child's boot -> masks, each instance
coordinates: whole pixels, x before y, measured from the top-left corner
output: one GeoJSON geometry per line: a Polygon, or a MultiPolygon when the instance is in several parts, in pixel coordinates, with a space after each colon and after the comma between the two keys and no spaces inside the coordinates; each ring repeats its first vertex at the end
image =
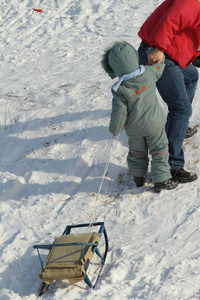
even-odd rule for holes
{"type": "Polygon", "coordinates": [[[134,178],[135,183],[137,187],[139,187],[143,186],[145,181],[145,177],[141,176],[143,177],[138,177],[134,176],[133,178],[134,178]]]}
{"type": "Polygon", "coordinates": [[[170,190],[176,188],[178,185],[178,181],[177,179],[173,179],[171,178],[167,180],[162,182],[156,183],[154,183],[154,191],[158,193],[162,190],[167,189],[165,190],[170,190]]]}

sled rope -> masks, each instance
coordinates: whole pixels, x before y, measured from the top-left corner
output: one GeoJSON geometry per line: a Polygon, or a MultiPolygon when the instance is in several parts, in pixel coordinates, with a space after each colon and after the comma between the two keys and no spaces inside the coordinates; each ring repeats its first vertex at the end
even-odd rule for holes
{"type": "MultiPolygon", "coordinates": [[[[110,147],[109,152],[107,158],[106,164],[102,178],[101,182],[95,202],[92,213],[90,215],[90,225],[89,225],[91,228],[95,214],[97,203],[101,190],[103,183],[104,180],[109,166],[110,165],[111,155],[111,151],[114,141],[114,136],[113,136],[110,147]]],[[[119,137],[118,135],[116,140],[118,140],[118,136],[119,137]]]]}

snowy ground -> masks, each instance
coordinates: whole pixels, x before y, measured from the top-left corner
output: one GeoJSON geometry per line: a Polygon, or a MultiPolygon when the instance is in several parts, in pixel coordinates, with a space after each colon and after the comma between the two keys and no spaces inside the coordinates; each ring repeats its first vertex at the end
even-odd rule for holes
{"type": "MultiPolygon", "coordinates": [[[[97,204],[94,221],[105,221],[110,247],[105,267],[95,289],[88,289],[83,281],[71,287],[65,282],[55,282],[41,299],[50,300],[104,299],[113,300],[139,299],[158,300],[200,300],[200,179],[190,184],[181,185],[175,190],[162,192],[158,195],[153,192],[149,176],[145,187],[137,189],[127,171],[126,156],[128,151],[127,136],[123,132],[118,141],[114,140],[111,147],[112,137],[108,130],[111,107],[111,97],[110,88],[113,83],[101,69],[100,62],[103,51],[112,41],[124,39],[137,47],[140,42],[137,33],[144,20],[162,1],[148,0],[122,1],[116,0],[78,0],[74,1],[54,0],[2,0],[0,7],[0,62],[1,66],[0,87],[0,221],[0,300],[35,300],[40,282],[38,275],[41,269],[34,245],[53,242],[54,238],[62,233],[67,224],[88,223],[94,206],[109,151],[111,149],[111,161],[97,204]],[[33,8],[42,9],[42,13],[33,12],[33,8]]],[[[184,144],[187,169],[200,173],[200,128],[198,133],[184,144]]],[[[199,85],[193,107],[192,125],[200,125],[199,85]]],[[[165,105],[161,102],[165,111],[165,105]]]]}

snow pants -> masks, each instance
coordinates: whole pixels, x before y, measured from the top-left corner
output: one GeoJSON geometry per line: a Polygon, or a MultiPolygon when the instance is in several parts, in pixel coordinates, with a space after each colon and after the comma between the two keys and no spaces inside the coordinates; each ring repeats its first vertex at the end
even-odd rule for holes
{"type": "Polygon", "coordinates": [[[139,177],[145,176],[148,170],[149,160],[149,153],[152,157],[151,166],[151,177],[153,182],[155,183],[164,181],[172,177],[170,169],[171,170],[170,166],[168,162],[169,158],[168,147],[168,141],[164,127],[159,132],[145,137],[139,137],[129,136],[129,151],[127,159],[129,170],[130,175],[134,176],[139,177]]]}

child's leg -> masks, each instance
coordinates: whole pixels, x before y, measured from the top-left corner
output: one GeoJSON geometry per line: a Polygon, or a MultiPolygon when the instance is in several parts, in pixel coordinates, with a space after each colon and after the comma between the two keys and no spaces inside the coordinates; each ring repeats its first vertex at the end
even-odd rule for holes
{"type": "Polygon", "coordinates": [[[155,183],[162,182],[172,177],[171,174],[170,166],[168,162],[169,158],[168,147],[168,141],[165,130],[163,127],[162,130],[157,134],[149,136],[146,138],[149,149],[149,152],[152,156],[151,169],[151,173],[152,181],[155,183]]]}
{"type": "Polygon", "coordinates": [[[127,158],[130,175],[137,177],[139,177],[146,176],[146,175],[148,168],[148,149],[146,139],[142,137],[140,138],[132,137],[130,138],[129,136],[129,153],[127,158]]]}

